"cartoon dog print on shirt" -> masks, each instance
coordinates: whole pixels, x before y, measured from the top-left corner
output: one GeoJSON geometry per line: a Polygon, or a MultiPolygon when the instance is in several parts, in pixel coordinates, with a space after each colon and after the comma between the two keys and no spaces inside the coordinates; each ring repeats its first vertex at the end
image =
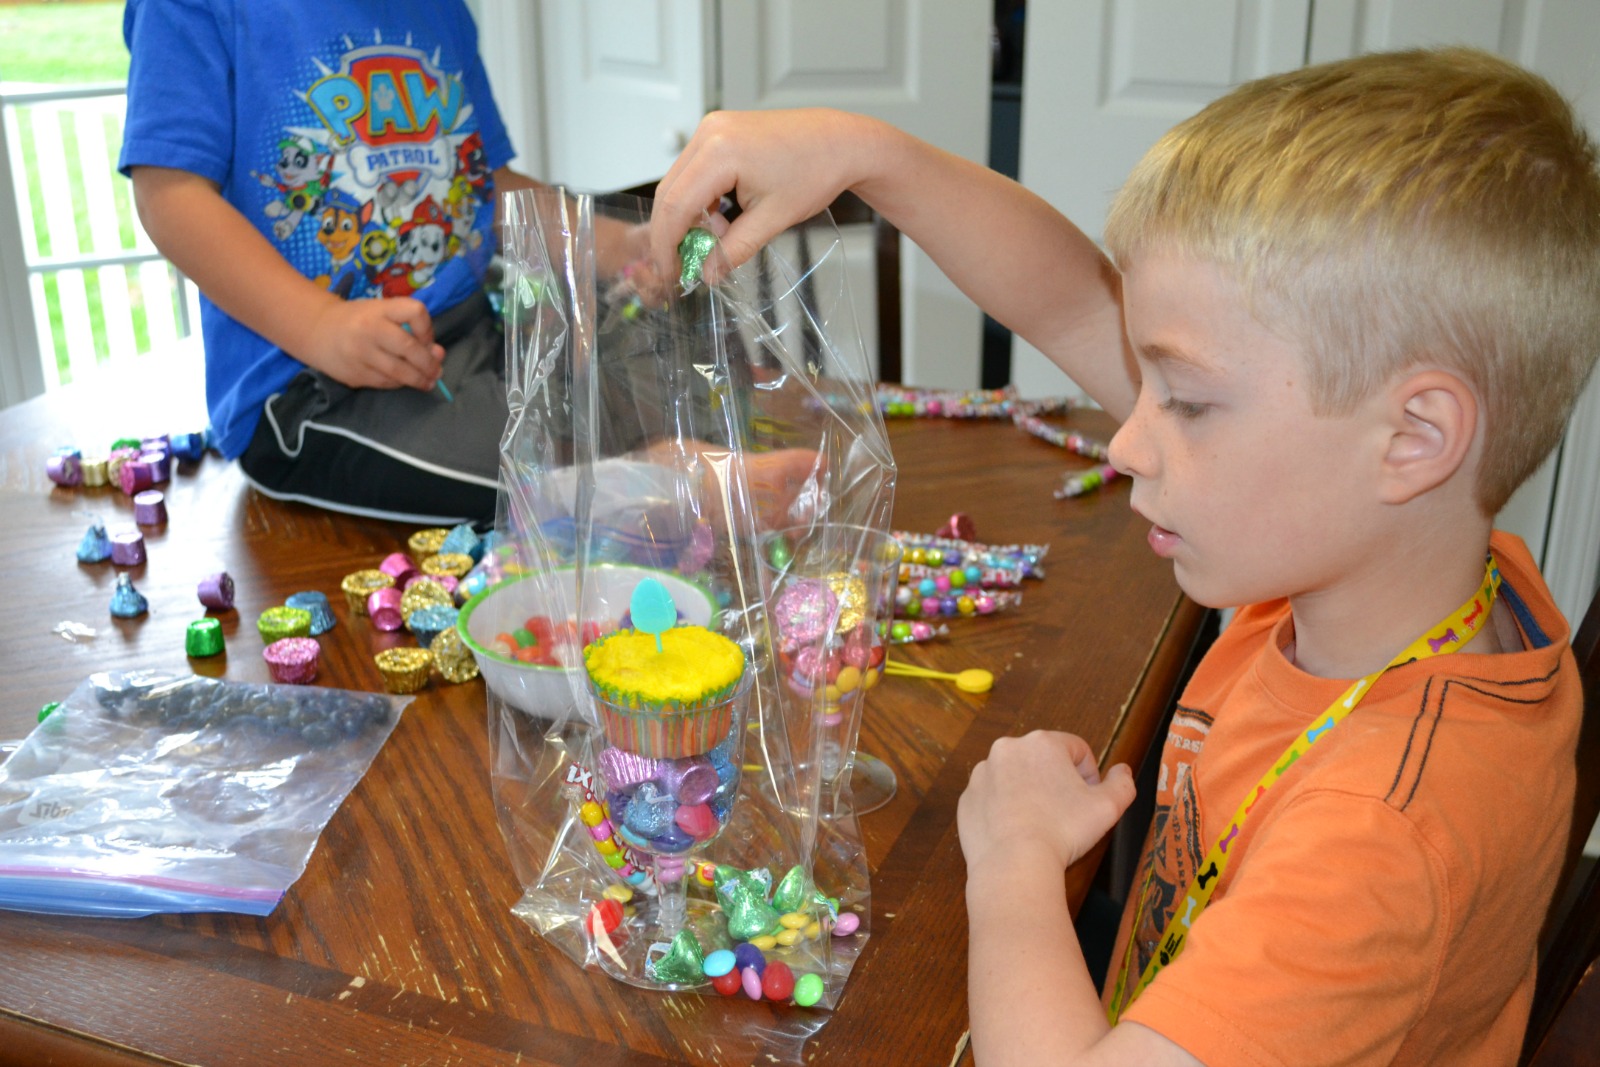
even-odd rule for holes
{"type": "Polygon", "coordinates": [[[479,273],[490,252],[479,222],[491,218],[483,209],[493,193],[493,179],[460,75],[442,70],[437,50],[431,55],[409,44],[389,44],[374,32],[373,43],[359,46],[343,37],[327,57],[313,57],[320,77],[287,87],[302,105],[304,122],[277,131],[271,174],[251,173],[275,194],[260,208],[281,251],[308,278],[347,299],[377,296],[410,296],[428,288],[451,258],[466,255],[479,273]],[[316,225],[299,229],[306,216],[316,225]]]}

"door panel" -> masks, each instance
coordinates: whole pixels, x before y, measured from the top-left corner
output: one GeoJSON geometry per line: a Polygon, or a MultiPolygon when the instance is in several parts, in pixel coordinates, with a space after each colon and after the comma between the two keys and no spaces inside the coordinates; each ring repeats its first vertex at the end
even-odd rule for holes
{"type": "MultiPolygon", "coordinates": [[[[932,0],[734,0],[721,6],[722,106],[730,109],[829,106],[876,116],[965,158],[986,161],[989,117],[989,5],[940,3],[932,0]]],[[[978,310],[919,249],[906,242],[902,249],[903,337],[903,379],[924,386],[972,388],[978,384],[982,321],[978,310]]]]}
{"type": "Polygon", "coordinates": [[[661,177],[673,161],[712,99],[714,67],[712,43],[715,23],[713,0],[540,0],[545,103],[544,128],[548,173],[540,176],[579,190],[615,190],[661,177]]]}
{"type": "MultiPolygon", "coordinates": [[[[1020,180],[1043,197],[1098,239],[1112,196],[1143,153],[1169,128],[1242,81],[1301,65],[1310,14],[1309,0],[1246,0],[1198,5],[1182,0],[1121,0],[1105,4],[1082,2],[1030,5],[1027,27],[1020,180]]],[[[1071,381],[1034,348],[1019,339],[1014,342],[1012,380],[1025,395],[1054,395],[1077,392],[1071,381]]]]}

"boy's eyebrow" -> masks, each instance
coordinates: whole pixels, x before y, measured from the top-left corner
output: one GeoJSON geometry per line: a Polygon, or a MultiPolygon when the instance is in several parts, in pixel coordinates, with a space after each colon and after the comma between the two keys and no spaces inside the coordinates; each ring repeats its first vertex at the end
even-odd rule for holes
{"type": "Polygon", "coordinates": [[[1137,353],[1150,362],[1160,365],[1176,365],[1204,373],[1215,373],[1217,369],[1215,365],[1192,353],[1158,343],[1136,346],[1137,353]]]}

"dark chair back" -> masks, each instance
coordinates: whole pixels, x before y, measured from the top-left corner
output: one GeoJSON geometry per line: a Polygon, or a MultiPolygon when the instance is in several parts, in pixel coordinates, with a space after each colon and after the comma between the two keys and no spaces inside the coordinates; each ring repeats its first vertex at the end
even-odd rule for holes
{"type": "MultiPolygon", "coordinates": [[[[872,232],[876,306],[877,380],[885,382],[899,382],[902,375],[902,274],[899,231],[852,192],[843,192],[829,207],[828,212],[838,226],[869,225],[872,232]]],[[[822,215],[800,224],[801,243],[800,250],[802,273],[809,265],[809,251],[804,236],[807,227],[822,220],[822,215]]],[[[657,182],[648,182],[618,192],[646,199],[654,198],[657,182]]],[[[730,221],[739,215],[736,204],[726,212],[730,221]]]]}
{"type": "Polygon", "coordinates": [[[1521,1062],[1528,1067],[1559,1067],[1600,1062],[1600,933],[1600,864],[1582,861],[1582,850],[1600,813],[1600,594],[1599,590],[1571,642],[1584,690],[1584,712],[1577,753],[1577,793],[1561,887],[1541,937],[1539,973],[1521,1062]]]}

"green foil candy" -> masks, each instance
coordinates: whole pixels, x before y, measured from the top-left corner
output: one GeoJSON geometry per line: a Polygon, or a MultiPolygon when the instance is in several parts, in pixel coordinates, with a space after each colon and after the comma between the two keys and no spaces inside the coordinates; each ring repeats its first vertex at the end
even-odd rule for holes
{"type": "Polygon", "coordinates": [[[699,985],[705,981],[703,969],[703,954],[699,943],[692,930],[682,929],[673,939],[666,954],[648,965],[649,974],[657,982],[674,985],[699,985]]]}
{"type": "Polygon", "coordinates": [[[680,244],[679,251],[682,265],[680,283],[685,293],[690,292],[701,282],[705,263],[716,244],[716,237],[708,231],[697,227],[689,230],[680,244]]]}
{"type": "Polygon", "coordinates": [[[186,654],[190,657],[210,657],[221,653],[224,649],[224,638],[219,619],[208,617],[188,623],[185,642],[186,654]]]}
{"type": "Polygon", "coordinates": [[[809,884],[804,869],[797,864],[789,870],[776,886],[772,900],[773,908],[784,914],[800,912],[807,904],[809,884]]]}
{"type": "Polygon", "coordinates": [[[723,880],[720,867],[717,882],[717,894],[721,898],[729,935],[737,941],[746,941],[764,934],[776,932],[781,925],[779,913],[766,899],[767,884],[752,874],[740,874],[723,880]]]}

